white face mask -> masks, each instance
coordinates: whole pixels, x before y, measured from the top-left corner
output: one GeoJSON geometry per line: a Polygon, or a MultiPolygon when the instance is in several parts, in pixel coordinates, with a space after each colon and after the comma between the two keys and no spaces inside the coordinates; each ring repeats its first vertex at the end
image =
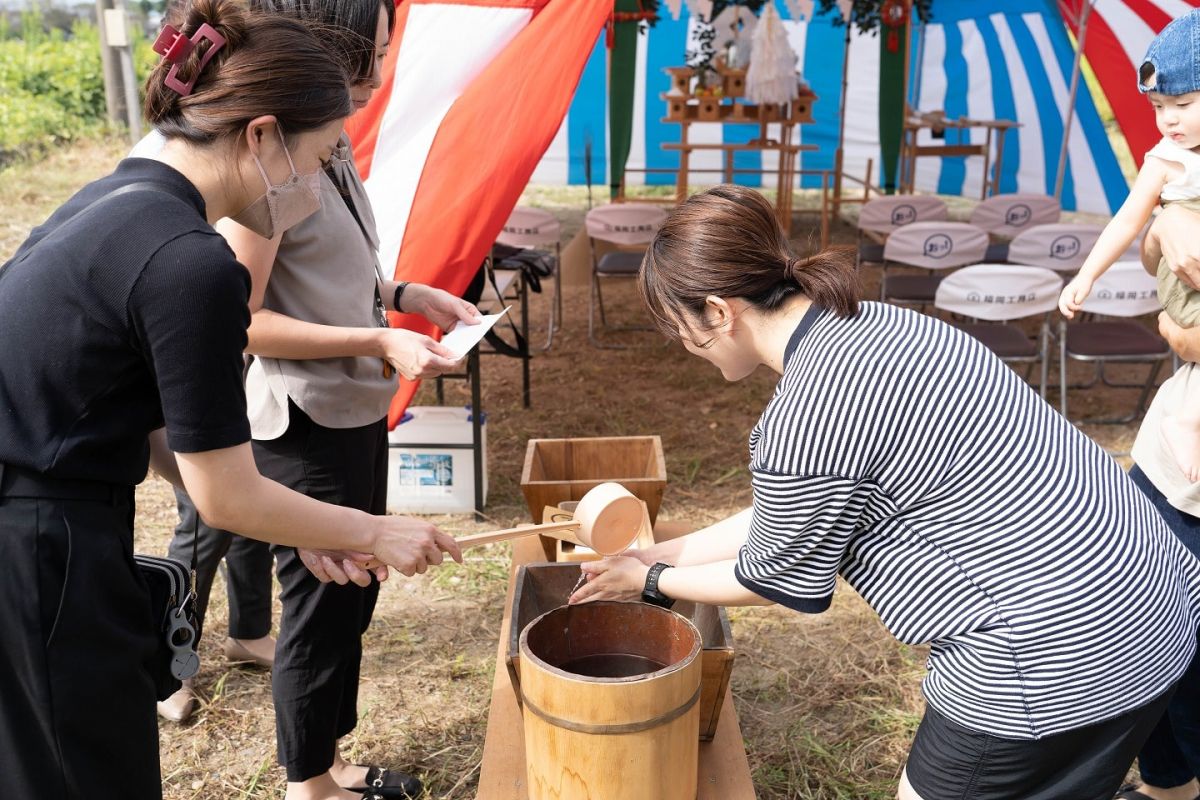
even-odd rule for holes
{"type": "Polygon", "coordinates": [[[321,178],[319,170],[307,175],[298,175],[280,129],[275,126],[292,172],[287,180],[280,185],[272,185],[257,155],[251,154],[266,186],[266,193],[230,218],[266,239],[271,239],[302,221],[321,208],[320,194],[321,178]]]}

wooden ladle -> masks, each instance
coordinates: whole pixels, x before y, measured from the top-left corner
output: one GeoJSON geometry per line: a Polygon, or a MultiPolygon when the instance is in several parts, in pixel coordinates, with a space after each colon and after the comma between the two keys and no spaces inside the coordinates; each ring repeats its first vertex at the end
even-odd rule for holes
{"type": "Polygon", "coordinates": [[[461,549],[537,534],[543,534],[584,545],[604,556],[616,555],[627,549],[636,539],[643,520],[643,506],[639,499],[618,483],[609,482],[600,484],[585,493],[575,510],[573,520],[506,529],[464,536],[456,539],[461,549]]]}

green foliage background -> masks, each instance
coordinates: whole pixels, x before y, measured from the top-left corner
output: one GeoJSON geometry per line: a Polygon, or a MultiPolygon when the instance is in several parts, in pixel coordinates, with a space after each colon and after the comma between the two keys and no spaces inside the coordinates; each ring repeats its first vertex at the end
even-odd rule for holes
{"type": "MultiPolygon", "coordinates": [[[[100,53],[99,32],[93,23],[75,20],[69,31],[47,25],[39,11],[24,12],[17,27],[0,15],[0,166],[20,158],[38,157],[48,150],[82,136],[92,135],[107,129],[105,98],[100,53]]],[[[140,82],[156,60],[149,41],[135,29],[133,35],[136,71],[140,82]]]]}

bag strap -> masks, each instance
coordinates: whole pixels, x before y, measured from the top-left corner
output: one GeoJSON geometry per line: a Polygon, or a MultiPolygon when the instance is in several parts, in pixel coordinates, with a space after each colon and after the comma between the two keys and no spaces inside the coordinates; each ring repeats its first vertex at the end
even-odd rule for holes
{"type": "MultiPolygon", "coordinates": [[[[500,337],[495,327],[488,330],[484,335],[484,339],[496,352],[506,356],[517,358],[528,358],[528,346],[518,327],[514,323],[510,315],[505,315],[505,321],[511,329],[516,342],[515,346],[510,344],[500,337]]],[[[495,276],[494,263],[490,256],[485,259],[483,268],[486,278],[490,283],[497,297],[503,301],[495,276]]]]}
{"type": "Polygon", "coordinates": [[[349,185],[345,185],[336,172],[331,168],[325,171],[357,224],[371,253],[373,263],[377,277],[375,292],[375,301],[381,327],[390,327],[386,312],[386,306],[380,293],[380,288],[385,280],[384,274],[378,259],[378,253],[376,249],[371,243],[372,239],[353,200],[349,185]]]}
{"type": "MultiPolygon", "coordinates": [[[[48,233],[27,249],[21,257],[21,261],[25,260],[37,247],[47,240],[65,235],[62,231],[70,226],[78,226],[80,219],[86,218],[106,203],[119,196],[140,191],[150,191],[174,197],[175,195],[163,189],[160,185],[147,181],[136,181],[108,192],[92,201],[81,210],[48,233]]],[[[0,268],[0,273],[8,271],[0,268]]]]}

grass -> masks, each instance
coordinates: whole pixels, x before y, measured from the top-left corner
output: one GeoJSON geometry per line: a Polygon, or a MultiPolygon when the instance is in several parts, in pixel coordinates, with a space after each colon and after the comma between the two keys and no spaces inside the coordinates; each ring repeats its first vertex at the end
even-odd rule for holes
{"type": "MultiPolygon", "coordinates": [[[[495,528],[529,520],[518,482],[526,441],[532,437],[657,434],[663,438],[669,481],[661,516],[706,525],[746,506],[750,500],[746,438],[775,384],[763,371],[738,384],[727,384],[708,366],[644,333],[630,336],[640,348],[602,352],[586,345],[586,290],[567,289],[566,322],[552,349],[533,362],[533,408],[522,409],[520,367],[511,359],[485,358],[482,383],[488,416],[490,495],[487,512],[495,528]]],[[[730,609],[738,656],[731,683],[758,795],[765,800],[891,798],[923,706],[919,687],[926,651],[896,643],[862,599],[842,583],[829,612],[811,617],[776,608],[730,609]]],[[[465,565],[440,568],[413,579],[394,578],[383,587],[374,621],[365,637],[359,727],[343,744],[347,758],[420,773],[432,798],[473,798],[479,770],[508,563],[506,544],[471,551],[465,565]]],[[[204,706],[188,725],[161,724],[161,759],[167,800],[260,800],[283,797],[284,777],[274,758],[274,727],[269,679],[265,672],[227,666],[219,650],[228,610],[220,578],[211,599],[199,684],[204,706]]],[[[16,164],[1,170],[0,262],[78,186],[109,171],[129,146],[115,138],[82,143],[35,164],[16,164]]],[[[168,486],[153,477],[138,490],[137,550],[163,553],[177,517],[168,486]]],[[[563,222],[565,243],[580,229],[587,191],[577,187],[532,187],[525,201],[552,209],[563,222]]],[[[1132,402],[1132,392],[1097,391],[1075,397],[1076,412],[1097,413],[1132,402]]],[[[1136,426],[1090,427],[1086,431],[1114,453],[1128,452],[1136,426]]],[[[638,300],[631,290],[622,287],[611,294],[613,308],[626,320],[638,319],[638,300]]],[[[533,341],[544,338],[549,298],[532,296],[533,341]]],[[[489,529],[467,517],[435,517],[436,523],[455,534],[489,529]]],[[[448,382],[447,403],[469,403],[465,385],[448,382]]],[[[835,241],[853,241],[852,228],[843,223],[834,226],[835,241]]],[[[432,390],[418,393],[417,404],[433,404],[432,390]]]]}

